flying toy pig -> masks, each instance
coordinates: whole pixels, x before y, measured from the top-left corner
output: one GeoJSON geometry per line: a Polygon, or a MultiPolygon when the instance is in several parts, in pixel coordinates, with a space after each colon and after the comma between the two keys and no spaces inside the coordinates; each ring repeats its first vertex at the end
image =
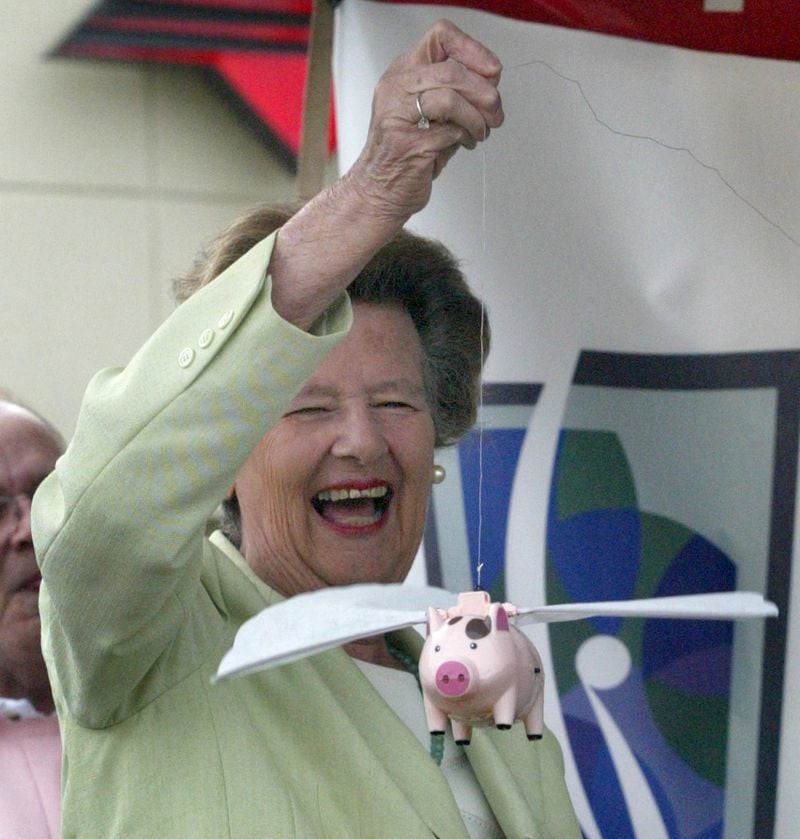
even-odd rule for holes
{"type": "Polygon", "coordinates": [[[541,659],[535,647],[525,635],[509,622],[509,614],[517,611],[509,604],[491,603],[488,593],[480,591],[459,594],[457,606],[445,610],[428,608],[428,634],[419,661],[419,673],[428,728],[432,734],[444,733],[449,716],[456,744],[469,745],[473,726],[493,726],[508,730],[516,719],[523,721],[529,741],[541,739],[543,728],[543,698],[544,678],[541,659]]]}
{"type": "Polygon", "coordinates": [[[488,593],[480,591],[456,595],[441,588],[371,583],[309,591],[269,607],[241,625],[215,676],[222,680],[286,664],[343,644],[427,622],[429,631],[418,663],[424,708],[431,733],[444,732],[449,717],[457,743],[469,743],[473,726],[495,725],[499,729],[510,728],[515,720],[522,720],[529,739],[536,740],[542,736],[544,679],[541,658],[533,645],[517,627],[522,623],[564,621],[603,616],[706,620],[753,619],[778,615],[777,607],[758,593],[741,591],[517,608],[508,603],[491,603],[488,593]]]}

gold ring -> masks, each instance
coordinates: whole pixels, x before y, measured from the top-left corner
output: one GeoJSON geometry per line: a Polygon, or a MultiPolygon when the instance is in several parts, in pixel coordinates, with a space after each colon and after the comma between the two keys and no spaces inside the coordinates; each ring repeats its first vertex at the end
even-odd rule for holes
{"type": "Polygon", "coordinates": [[[422,93],[416,95],[416,107],[420,117],[419,121],[417,123],[417,129],[430,129],[430,121],[428,117],[423,113],[420,98],[422,93]]]}

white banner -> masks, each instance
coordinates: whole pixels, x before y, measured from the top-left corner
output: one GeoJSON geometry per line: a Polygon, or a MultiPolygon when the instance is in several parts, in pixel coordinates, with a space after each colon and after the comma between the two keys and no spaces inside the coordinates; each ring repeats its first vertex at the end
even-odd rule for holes
{"type": "MultiPolygon", "coordinates": [[[[345,0],[337,10],[335,62],[340,167],[349,167],[365,139],[373,85],[390,60],[443,14],[496,51],[505,66],[501,85],[507,120],[477,151],[459,153],[440,177],[429,207],[412,221],[411,228],[443,241],[459,256],[474,288],[487,301],[494,337],[485,380],[495,387],[484,412],[485,433],[511,452],[489,492],[505,499],[500,536],[504,595],[522,604],[658,594],[719,586],[765,591],[783,607],[780,621],[707,635],[691,628],[675,635],[654,625],[588,624],[579,637],[543,632],[535,638],[550,672],[547,719],[562,741],[573,799],[586,836],[792,836],[800,817],[797,770],[790,763],[800,744],[797,610],[789,612],[794,534],[800,380],[800,68],[796,63],[698,52],[518,21],[470,10],[345,0]],[[605,648],[609,671],[596,674],[585,662],[605,648]],[[497,418],[511,403],[515,418],[497,418]]],[[[474,581],[475,548],[468,535],[443,532],[438,518],[438,583],[474,581]],[[461,557],[448,557],[447,544],[461,545],[461,557]]],[[[456,490],[437,489],[434,506],[457,510],[470,531],[470,442],[455,457],[456,490]]]]}

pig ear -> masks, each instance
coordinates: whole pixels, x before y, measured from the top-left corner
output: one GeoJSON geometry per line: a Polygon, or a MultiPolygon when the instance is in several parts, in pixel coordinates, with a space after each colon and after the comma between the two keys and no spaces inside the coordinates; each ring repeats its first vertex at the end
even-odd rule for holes
{"type": "Polygon", "coordinates": [[[501,604],[492,604],[490,612],[497,631],[509,631],[509,625],[508,616],[505,610],[501,604]]]}
{"type": "Polygon", "coordinates": [[[444,621],[438,610],[432,607],[429,607],[427,613],[428,617],[427,622],[427,634],[429,635],[441,627],[444,621]]]}

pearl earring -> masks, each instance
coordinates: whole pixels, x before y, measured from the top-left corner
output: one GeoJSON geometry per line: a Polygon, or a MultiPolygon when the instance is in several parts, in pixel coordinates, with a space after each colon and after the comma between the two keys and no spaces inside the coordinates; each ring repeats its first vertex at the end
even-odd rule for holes
{"type": "Polygon", "coordinates": [[[445,480],[446,476],[446,471],[444,467],[438,464],[434,464],[433,469],[432,484],[441,484],[445,480]]]}

